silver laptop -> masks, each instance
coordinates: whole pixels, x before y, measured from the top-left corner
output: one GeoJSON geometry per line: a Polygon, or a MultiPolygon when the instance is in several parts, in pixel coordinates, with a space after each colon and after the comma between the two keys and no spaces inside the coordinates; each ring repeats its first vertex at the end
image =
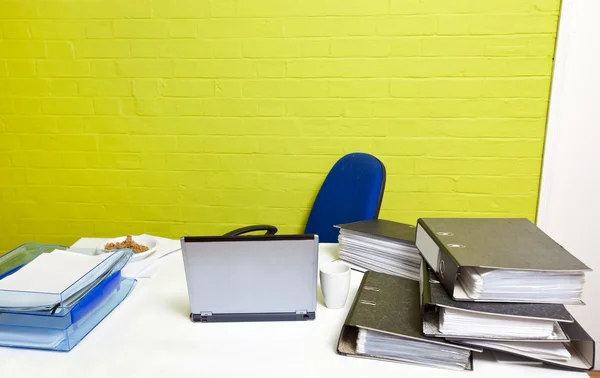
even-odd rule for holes
{"type": "Polygon", "coordinates": [[[181,241],[184,265],[191,311],[191,320],[197,322],[283,321],[288,320],[310,320],[315,318],[317,287],[318,261],[318,235],[305,235],[218,236],[183,237],[181,241]]]}

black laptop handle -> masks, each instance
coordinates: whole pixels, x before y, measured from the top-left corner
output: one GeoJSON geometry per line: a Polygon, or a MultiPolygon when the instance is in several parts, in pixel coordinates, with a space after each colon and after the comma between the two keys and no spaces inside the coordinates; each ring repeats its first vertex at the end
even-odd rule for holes
{"type": "Polygon", "coordinates": [[[222,236],[239,236],[250,232],[261,231],[266,231],[264,235],[272,235],[276,234],[278,230],[275,226],[269,225],[253,225],[239,228],[231,231],[222,236]]]}

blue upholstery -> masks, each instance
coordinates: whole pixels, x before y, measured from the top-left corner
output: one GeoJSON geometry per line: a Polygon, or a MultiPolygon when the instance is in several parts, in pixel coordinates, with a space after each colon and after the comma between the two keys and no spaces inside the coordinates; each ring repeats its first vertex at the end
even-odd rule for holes
{"type": "Polygon", "coordinates": [[[330,243],[338,243],[339,230],[334,225],[363,220],[377,219],[378,217],[385,186],[386,172],[383,163],[373,156],[365,153],[352,153],[343,157],[333,166],[322,185],[315,200],[307,222],[305,230],[306,234],[319,234],[319,242],[330,243]]]}

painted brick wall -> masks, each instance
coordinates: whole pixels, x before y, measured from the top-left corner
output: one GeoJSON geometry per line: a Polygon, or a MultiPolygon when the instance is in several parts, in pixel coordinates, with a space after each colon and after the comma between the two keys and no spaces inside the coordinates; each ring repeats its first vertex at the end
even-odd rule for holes
{"type": "Polygon", "coordinates": [[[70,243],[83,235],[111,236],[144,232],[173,237],[188,234],[216,234],[244,224],[276,223],[283,232],[300,232],[317,189],[334,161],[347,152],[364,151],[377,155],[387,166],[388,182],[381,217],[413,223],[420,216],[524,216],[533,219],[535,212],[559,0],[210,0],[74,0],[70,1],[5,0],[0,3],[0,251],[27,241],[70,243]]]}

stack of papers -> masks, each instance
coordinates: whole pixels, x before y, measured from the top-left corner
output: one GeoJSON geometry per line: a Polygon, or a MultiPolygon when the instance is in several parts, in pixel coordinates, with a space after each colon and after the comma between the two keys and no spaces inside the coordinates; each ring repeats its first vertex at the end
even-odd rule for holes
{"type": "Polygon", "coordinates": [[[408,338],[360,328],[358,332],[356,351],[361,354],[376,356],[383,356],[405,362],[419,364],[427,366],[446,368],[458,370],[464,370],[469,362],[471,352],[469,350],[458,348],[448,344],[438,343],[426,343],[408,338]]]}
{"type": "Polygon", "coordinates": [[[361,270],[367,270],[399,276],[413,280],[419,280],[420,275],[421,257],[414,243],[414,227],[405,224],[379,219],[352,223],[340,226],[339,243],[339,255],[341,259],[357,267],[361,270]]]}
{"type": "Polygon", "coordinates": [[[511,338],[524,340],[539,339],[548,339],[553,335],[554,329],[558,326],[557,322],[552,320],[505,316],[492,314],[478,313],[447,308],[441,308],[439,312],[439,329],[441,333],[447,336],[459,336],[463,338],[511,338]]]}
{"type": "Polygon", "coordinates": [[[0,311],[18,311],[25,312],[54,311],[62,307],[69,307],[75,304],[102,281],[123,267],[131,257],[132,252],[128,250],[119,250],[115,252],[93,256],[88,256],[60,250],[55,250],[50,253],[43,253],[14,273],[0,281],[0,311]]]}
{"type": "Polygon", "coordinates": [[[467,296],[472,299],[482,301],[526,302],[545,303],[580,304],[585,280],[584,272],[578,271],[535,271],[521,270],[489,269],[469,267],[464,267],[459,277],[459,281],[467,296]]]}

